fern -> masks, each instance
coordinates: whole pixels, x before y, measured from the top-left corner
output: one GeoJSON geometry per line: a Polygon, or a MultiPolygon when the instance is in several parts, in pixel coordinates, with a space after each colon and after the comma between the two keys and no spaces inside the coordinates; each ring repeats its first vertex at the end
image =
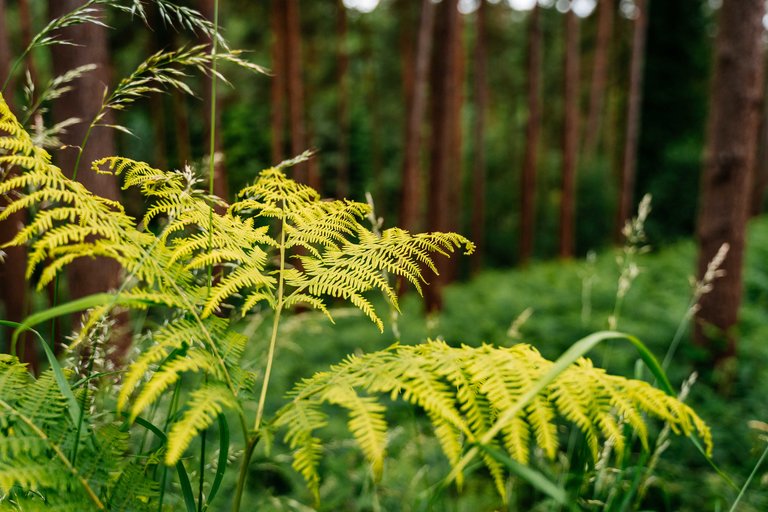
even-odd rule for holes
{"type": "Polygon", "coordinates": [[[112,421],[101,419],[92,423],[92,434],[86,439],[77,439],[70,415],[66,413],[67,402],[50,370],[35,380],[16,358],[4,354],[0,356],[0,493],[0,506],[15,504],[14,510],[36,510],[46,503],[54,505],[53,510],[70,506],[75,510],[106,510],[108,502],[111,510],[150,510],[158,491],[156,484],[149,479],[143,465],[128,453],[128,435],[112,421]],[[111,497],[119,495],[126,497],[130,491],[136,498],[129,506],[112,504],[111,497]],[[78,465],[74,466],[69,455],[76,443],[78,447],[78,465]]]}
{"type": "MultiPolygon", "coordinates": [[[[453,348],[440,340],[416,346],[393,346],[386,350],[362,356],[350,356],[345,362],[302,382],[290,394],[291,402],[277,413],[274,427],[288,427],[284,439],[295,450],[294,467],[301,472],[314,495],[319,492],[319,476],[317,472],[319,441],[314,432],[327,424],[322,404],[335,404],[350,411],[349,427],[367,459],[378,474],[386,448],[386,424],[382,416],[383,406],[374,397],[399,397],[426,410],[447,458],[455,465],[466,446],[478,442],[501,412],[509,408],[532,384],[546,373],[552,363],[543,358],[532,346],[521,344],[507,349],[490,346],[453,348]]],[[[676,433],[701,436],[709,452],[712,445],[710,430],[687,405],[644,382],[606,374],[586,359],[581,359],[562,373],[518,416],[503,426],[496,443],[503,446],[512,458],[523,463],[528,462],[532,440],[551,459],[559,448],[556,418],[561,417],[570,421],[586,435],[595,460],[599,440],[612,440],[620,456],[627,440],[625,430],[619,426],[619,416],[629,424],[646,447],[648,436],[645,413],[667,422],[676,433]]],[[[503,496],[501,466],[485,456],[484,461],[503,496]]]]}

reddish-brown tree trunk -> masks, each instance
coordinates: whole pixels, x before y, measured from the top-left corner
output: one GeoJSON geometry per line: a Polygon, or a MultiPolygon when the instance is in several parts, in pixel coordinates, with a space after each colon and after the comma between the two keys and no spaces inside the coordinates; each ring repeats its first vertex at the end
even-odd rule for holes
{"type": "Polygon", "coordinates": [[[471,232],[471,236],[476,246],[476,252],[472,260],[472,271],[476,274],[482,267],[485,245],[485,222],[486,170],[485,137],[485,118],[488,102],[487,59],[487,16],[488,8],[487,3],[482,0],[476,12],[476,38],[474,52],[474,71],[475,111],[473,142],[474,149],[473,160],[473,190],[471,232]]]}
{"type": "Polygon", "coordinates": [[[336,193],[337,197],[342,198],[348,197],[350,193],[349,160],[349,85],[348,81],[349,55],[347,36],[347,15],[343,0],[337,0],[337,33],[338,41],[337,72],[337,83],[339,127],[339,134],[338,139],[339,151],[336,193]]]}
{"type": "Polygon", "coordinates": [[[612,34],[615,5],[615,0],[599,0],[597,18],[597,33],[596,37],[590,91],[589,108],[587,117],[585,138],[584,142],[585,154],[593,155],[598,144],[604,107],[609,67],[610,42],[612,34]]]}
{"type": "MultiPolygon", "coordinates": [[[[459,169],[459,161],[456,148],[457,132],[460,128],[456,107],[459,79],[458,75],[459,29],[459,14],[456,0],[445,0],[437,6],[434,36],[434,51],[431,74],[431,166],[429,175],[428,226],[429,231],[451,231],[457,225],[456,218],[458,213],[457,203],[451,202],[458,179],[459,169]]],[[[433,279],[425,294],[426,304],[429,311],[439,310],[442,306],[442,288],[449,282],[452,272],[449,262],[446,258],[439,258],[436,263],[439,274],[433,279]]]]}
{"type": "Polygon", "coordinates": [[[536,210],[536,180],[541,122],[541,78],[542,70],[541,66],[542,34],[540,18],[540,8],[537,4],[530,13],[528,33],[527,80],[527,91],[528,117],[526,129],[526,142],[521,183],[520,263],[524,265],[528,263],[533,256],[536,210]]]}
{"type": "Polygon", "coordinates": [[[579,32],[578,19],[572,9],[565,14],[564,100],[564,111],[562,157],[562,171],[560,217],[560,240],[559,257],[566,259],[572,258],[575,251],[575,201],[576,189],[575,185],[577,164],[579,120],[579,32]]]}
{"type": "Polygon", "coordinates": [[[694,340],[696,344],[707,349],[716,364],[735,356],[737,347],[736,327],[742,292],[742,263],[744,254],[746,225],[755,160],[761,87],[764,64],[762,39],[765,31],[762,23],[766,3],[762,0],[724,0],[719,15],[715,52],[715,61],[710,100],[707,139],[697,226],[697,236],[699,245],[698,278],[703,279],[708,264],[723,243],[729,244],[730,249],[723,266],[726,274],[716,281],[712,290],[701,299],[694,326],[694,340]]]}
{"type": "Polygon", "coordinates": [[[406,122],[404,144],[404,154],[400,219],[400,224],[403,228],[414,231],[422,229],[421,222],[423,207],[423,190],[420,152],[423,134],[422,132],[423,120],[427,102],[427,91],[429,67],[432,51],[432,35],[434,30],[435,12],[435,4],[430,0],[423,0],[417,38],[415,56],[411,73],[412,79],[405,82],[411,86],[406,88],[406,122]]]}
{"type": "Polygon", "coordinates": [[[646,0],[635,0],[635,8],[636,16],[634,23],[630,68],[628,103],[626,122],[625,141],[619,187],[619,197],[615,227],[615,240],[621,241],[623,228],[631,213],[633,203],[636,172],[638,144],[640,131],[642,96],[642,84],[647,26],[647,5],[646,0]]]}
{"type": "MultiPolygon", "coordinates": [[[[222,151],[221,107],[219,98],[213,96],[213,79],[209,77],[203,77],[203,98],[204,138],[203,143],[208,153],[213,149],[214,157],[214,171],[213,194],[228,201],[229,188],[224,155],[222,151]],[[212,119],[212,101],[215,101],[214,117],[212,119]],[[213,129],[213,148],[211,148],[211,135],[213,129]]],[[[209,20],[214,21],[215,13],[214,0],[200,0],[199,7],[201,14],[209,20]]],[[[206,41],[211,43],[210,38],[206,41]]]]}
{"type": "MultiPolygon", "coordinates": [[[[298,0],[282,0],[286,3],[284,8],[285,22],[285,68],[287,83],[287,94],[290,128],[290,145],[292,156],[297,155],[308,149],[305,119],[304,87],[302,72],[302,59],[299,4],[298,0]]],[[[315,188],[319,188],[319,177],[314,171],[317,167],[302,163],[295,168],[295,175],[298,180],[315,188]]]]}
{"type": "MultiPolygon", "coordinates": [[[[61,36],[77,45],[55,45],[51,47],[54,74],[58,76],[78,66],[91,63],[97,64],[97,69],[79,79],[71,90],[55,102],[53,112],[55,123],[75,117],[86,120],[71,127],[62,138],[63,142],[71,147],[58,152],[56,156],[58,164],[67,175],[72,176],[77,153],[73,148],[82,145],[88,124],[99,110],[104,91],[110,80],[109,61],[106,28],[90,23],[73,26],[62,30],[61,36]]],[[[83,153],[76,179],[84,184],[90,191],[100,196],[115,200],[120,197],[116,177],[91,172],[89,168],[90,162],[101,157],[115,154],[114,133],[111,129],[97,127],[92,132],[83,153]]],[[[113,260],[96,260],[80,258],[68,266],[69,295],[73,299],[115,288],[119,283],[119,265],[113,260]]],[[[83,4],[82,0],[49,0],[49,13],[52,18],[60,16],[83,4]]],[[[115,358],[119,360],[128,348],[130,337],[125,335],[115,338],[115,358]]],[[[115,327],[115,332],[119,332],[124,325],[115,327]]]]}
{"type": "MultiPolygon", "coordinates": [[[[0,298],[3,304],[3,318],[12,321],[21,322],[25,315],[25,306],[27,291],[27,284],[25,279],[26,261],[26,251],[24,247],[5,248],[5,260],[0,263],[0,298]]],[[[4,82],[10,71],[12,63],[12,54],[6,28],[5,0],[0,0],[0,83],[4,82]]],[[[24,212],[17,212],[4,221],[0,222],[0,245],[12,239],[18,231],[20,226],[26,222],[24,212]]],[[[20,345],[22,360],[30,364],[35,372],[37,360],[32,342],[25,336],[21,341],[20,345]]],[[[3,93],[5,101],[13,108],[12,96],[14,92],[15,83],[12,79],[3,93]]],[[[10,346],[11,330],[5,328],[5,352],[9,352],[10,346]]],[[[5,173],[15,172],[12,169],[0,169],[0,177],[5,173]]],[[[5,198],[0,197],[0,208],[6,204],[5,198]]]]}
{"type": "Polygon", "coordinates": [[[271,80],[270,84],[271,96],[271,153],[272,163],[276,165],[285,159],[284,143],[285,121],[285,39],[285,17],[284,13],[285,5],[284,1],[273,0],[271,8],[271,30],[273,37],[272,45],[271,80]]]}

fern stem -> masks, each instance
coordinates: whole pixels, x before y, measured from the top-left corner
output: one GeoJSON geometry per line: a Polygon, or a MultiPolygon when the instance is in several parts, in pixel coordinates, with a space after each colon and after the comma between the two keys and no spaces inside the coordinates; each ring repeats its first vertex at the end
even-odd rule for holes
{"type": "Polygon", "coordinates": [[[81,476],[78,471],[62,451],[57,444],[52,441],[33,421],[21,412],[0,398],[0,406],[6,409],[23,421],[38,437],[49,445],[59,459],[66,467],[72,475],[76,477],[88,495],[91,500],[99,510],[106,510],[104,505],[90,486],[84,477],[81,476]]]}
{"type": "Polygon", "coordinates": [[[278,281],[278,292],[270,342],[267,357],[267,362],[258,405],[257,414],[253,430],[258,433],[262,420],[274,357],[277,336],[280,318],[283,307],[285,259],[285,235],[286,221],[285,212],[283,211],[282,219],[280,249],[280,267],[278,281]]]}
{"type": "Polygon", "coordinates": [[[253,429],[254,435],[248,439],[246,448],[243,455],[233,507],[233,512],[239,512],[241,500],[245,485],[249,463],[259,437],[259,429],[262,422],[273,362],[280,319],[284,303],[285,244],[286,240],[286,216],[283,203],[280,246],[280,267],[278,277],[278,291],[266,366],[259,399],[256,418],[253,429]]]}

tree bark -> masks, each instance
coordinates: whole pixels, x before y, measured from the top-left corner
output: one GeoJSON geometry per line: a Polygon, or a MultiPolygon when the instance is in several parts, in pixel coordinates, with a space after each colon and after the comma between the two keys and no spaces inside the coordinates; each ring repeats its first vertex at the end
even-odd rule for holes
{"type": "Polygon", "coordinates": [[[284,143],[285,123],[285,92],[286,88],[285,81],[285,43],[286,39],[285,30],[285,2],[278,0],[273,0],[272,3],[270,24],[273,36],[271,57],[272,63],[270,88],[271,92],[271,153],[272,163],[276,165],[285,159],[284,143]]]}
{"type": "Polygon", "coordinates": [[[336,6],[337,12],[337,29],[338,45],[337,68],[337,93],[338,101],[339,133],[338,137],[339,151],[336,192],[337,198],[347,198],[350,193],[349,158],[349,130],[350,126],[349,117],[349,56],[347,28],[347,12],[342,0],[337,0],[336,6]]]}
{"type": "MultiPolygon", "coordinates": [[[[302,59],[299,4],[298,0],[283,0],[285,4],[284,10],[285,20],[285,48],[284,53],[287,84],[287,96],[290,126],[290,146],[293,157],[308,149],[305,116],[304,88],[302,72],[302,59]]],[[[296,166],[294,170],[297,180],[319,189],[319,177],[315,171],[316,167],[310,165],[306,162],[296,166]]]]}
{"type": "Polygon", "coordinates": [[[526,143],[521,181],[520,263],[525,266],[532,258],[534,251],[534,240],[536,212],[536,176],[537,172],[539,143],[541,128],[541,110],[542,34],[540,16],[540,8],[537,4],[530,14],[528,30],[527,85],[528,116],[526,130],[526,143]]]}
{"type": "Polygon", "coordinates": [[[712,290],[701,299],[694,323],[694,342],[706,349],[715,363],[719,364],[736,355],[737,347],[736,329],[742,292],[742,264],[745,246],[745,236],[750,194],[754,172],[761,87],[764,64],[762,42],[764,31],[762,20],[765,10],[764,0],[724,0],[719,15],[713,78],[710,94],[708,129],[697,226],[697,236],[699,245],[698,278],[703,280],[709,263],[723,243],[729,244],[730,250],[722,268],[726,274],[715,282],[712,290]]]}
{"type": "MultiPolygon", "coordinates": [[[[457,135],[460,131],[457,107],[458,87],[460,80],[458,71],[459,57],[459,16],[457,0],[445,0],[437,6],[434,36],[434,50],[431,74],[431,116],[432,120],[431,149],[431,166],[429,175],[428,226],[429,231],[450,231],[456,229],[458,212],[455,196],[458,182],[460,148],[456,147],[457,135]]],[[[442,308],[442,289],[450,280],[453,273],[448,258],[439,258],[436,264],[439,273],[426,289],[425,298],[428,311],[436,311],[442,308]]]]}
{"type": "MultiPolygon", "coordinates": [[[[25,316],[25,308],[27,297],[27,285],[25,277],[26,263],[26,249],[22,247],[11,247],[4,249],[5,259],[0,264],[0,298],[3,304],[3,317],[8,320],[16,322],[21,322],[25,316]]],[[[0,83],[4,82],[10,72],[12,63],[12,54],[6,26],[5,0],[0,0],[0,83]]],[[[12,239],[17,233],[21,225],[25,223],[26,215],[21,211],[15,213],[0,223],[0,245],[12,239]]],[[[37,372],[37,359],[35,353],[34,346],[28,336],[23,336],[20,345],[22,360],[29,363],[33,372],[37,372]]],[[[15,84],[12,79],[3,93],[4,100],[13,108],[13,96],[15,84]]],[[[6,353],[10,351],[11,329],[3,328],[6,353]]],[[[6,173],[12,173],[14,169],[0,169],[0,178],[6,173]]],[[[0,197],[0,209],[7,204],[6,198],[0,197]]]]}
{"type": "Polygon", "coordinates": [[[576,190],[575,183],[577,164],[579,120],[579,32],[578,19],[572,9],[565,14],[565,47],[564,70],[564,111],[562,157],[562,171],[560,217],[560,241],[559,256],[564,259],[569,259],[574,256],[575,248],[575,200],[576,190]]]}
{"type": "Polygon", "coordinates": [[[597,33],[594,54],[594,58],[590,88],[590,97],[584,145],[584,154],[593,156],[599,141],[605,101],[606,89],[608,78],[610,46],[613,28],[615,5],[615,0],[599,0],[597,18],[597,33]]]}
{"type": "MultiPolygon", "coordinates": [[[[75,117],[85,120],[71,127],[61,139],[68,147],[56,154],[57,163],[66,175],[72,176],[78,147],[82,144],[88,125],[100,108],[102,96],[110,80],[109,60],[106,27],[88,23],[69,27],[61,31],[61,36],[77,45],[55,45],[51,47],[54,76],[58,76],[78,66],[94,63],[98,66],[96,70],[81,77],[72,89],[54,103],[53,110],[54,121],[59,122],[75,117]]],[[[110,129],[97,127],[92,132],[83,152],[76,178],[91,191],[99,196],[115,200],[119,200],[119,189],[115,176],[93,173],[89,168],[90,162],[101,157],[115,154],[114,132],[110,129]]],[[[119,283],[120,266],[113,260],[79,258],[68,266],[69,295],[73,299],[115,288],[119,283]]],[[[83,0],[49,0],[49,13],[51,18],[61,16],[82,4],[83,0]]],[[[128,348],[130,336],[124,335],[113,338],[114,360],[120,360],[128,348]]],[[[115,326],[115,332],[119,333],[124,325],[115,326]]]]}
{"type": "Polygon", "coordinates": [[[615,240],[619,243],[622,239],[622,231],[626,221],[630,217],[633,204],[636,174],[638,147],[641,118],[642,94],[642,86],[647,26],[647,5],[646,0],[635,0],[636,17],[634,21],[632,48],[630,62],[630,73],[624,151],[620,176],[619,197],[615,227],[615,240]]]}
{"type": "MultiPolygon", "coordinates": [[[[423,196],[422,174],[420,152],[422,144],[424,115],[427,102],[427,92],[429,65],[431,58],[436,5],[430,0],[422,0],[421,13],[417,35],[415,56],[410,59],[412,68],[404,70],[406,89],[406,122],[404,138],[404,157],[402,175],[402,188],[400,216],[400,226],[411,231],[420,230],[422,226],[423,196]]],[[[403,49],[407,52],[412,46],[409,40],[403,49]]]]}
{"type": "Polygon", "coordinates": [[[476,13],[476,34],[474,62],[475,117],[474,122],[473,144],[474,148],[472,181],[473,185],[471,236],[476,246],[476,251],[472,258],[471,265],[473,273],[479,272],[482,267],[485,247],[486,175],[485,130],[485,117],[488,104],[487,53],[487,17],[488,7],[485,1],[481,0],[476,13]]]}

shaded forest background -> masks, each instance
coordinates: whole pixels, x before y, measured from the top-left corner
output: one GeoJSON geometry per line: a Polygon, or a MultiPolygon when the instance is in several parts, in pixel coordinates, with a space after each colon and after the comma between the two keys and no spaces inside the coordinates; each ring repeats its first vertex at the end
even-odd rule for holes
{"type": "MultiPolygon", "coordinates": [[[[271,76],[255,76],[233,67],[222,69],[233,85],[218,87],[216,192],[223,198],[253,180],[258,171],[310,148],[317,156],[295,170],[295,177],[322,190],[325,195],[364,200],[368,190],[386,226],[462,232],[478,243],[478,253],[460,269],[441,261],[440,276],[427,291],[427,308],[439,309],[443,284],[481,269],[525,265],[532,259],[570,258],[621,241],[621,228],[644,193],[653,195],[653,212],[645,228],[655,246],[694,234],[704,159],[719,3],[708,0],[680,2],[629,0],[512,2],[385,0],[375,2],[286,0],[267,2],[219,2],[222,33],[235,48],[248,48],[247,59],[271,69],[271,76]]],[[[128,74],[144,57],[154,51],[207,41],[154,24],[152,30],[121,12],[105,11],[103,20],[112,28],[85,25],[60,34],[84,45],[37,49],[27,56],[11,87],[14,104],[24,105],[24,83],[35,88],[78,64],[97,63],[97,70],[73,82],[74,90],[32,120],[43,127],[93,111],[102,87],[128,74]]],[[[96,129],[84,161],[115,152],[169,169],[191,164],[204,173],[210,128],[210,80],[189,77],[197,99],[175,92],[140,100],[113,120],[133,133],[96,129]]],[[[78,1],[3,1],[5,69],[47,20],[83,3],[78,1]]],[[[762,211],[767,170],[765,122],[751,147],[750,213],[762,211]]],[[[17,305],[30,303],[21,296],[16,272],[7,264],[3,276],[7,316],[20,316],[17,305]]],[[[116,284],[108,275],[86,292],[77,288],[96,279],[87,267],[69,278],[74,297],[116,284]]],[[[71,126],[60,141],[73,147],[81,143],[84,124],[71,126]]],[[[212,19],[212,0],[188,3],[212,19]]],[[[71,167],[72,149],[56,152],[61,168],[71,167]]],[[[125,197],[129,210],[142,208],[125,197]]],[[[106,194],[119,194],[113,182],[106,194]]],[[[3,228],[13,232],[13,221],[3,228]]]]}

